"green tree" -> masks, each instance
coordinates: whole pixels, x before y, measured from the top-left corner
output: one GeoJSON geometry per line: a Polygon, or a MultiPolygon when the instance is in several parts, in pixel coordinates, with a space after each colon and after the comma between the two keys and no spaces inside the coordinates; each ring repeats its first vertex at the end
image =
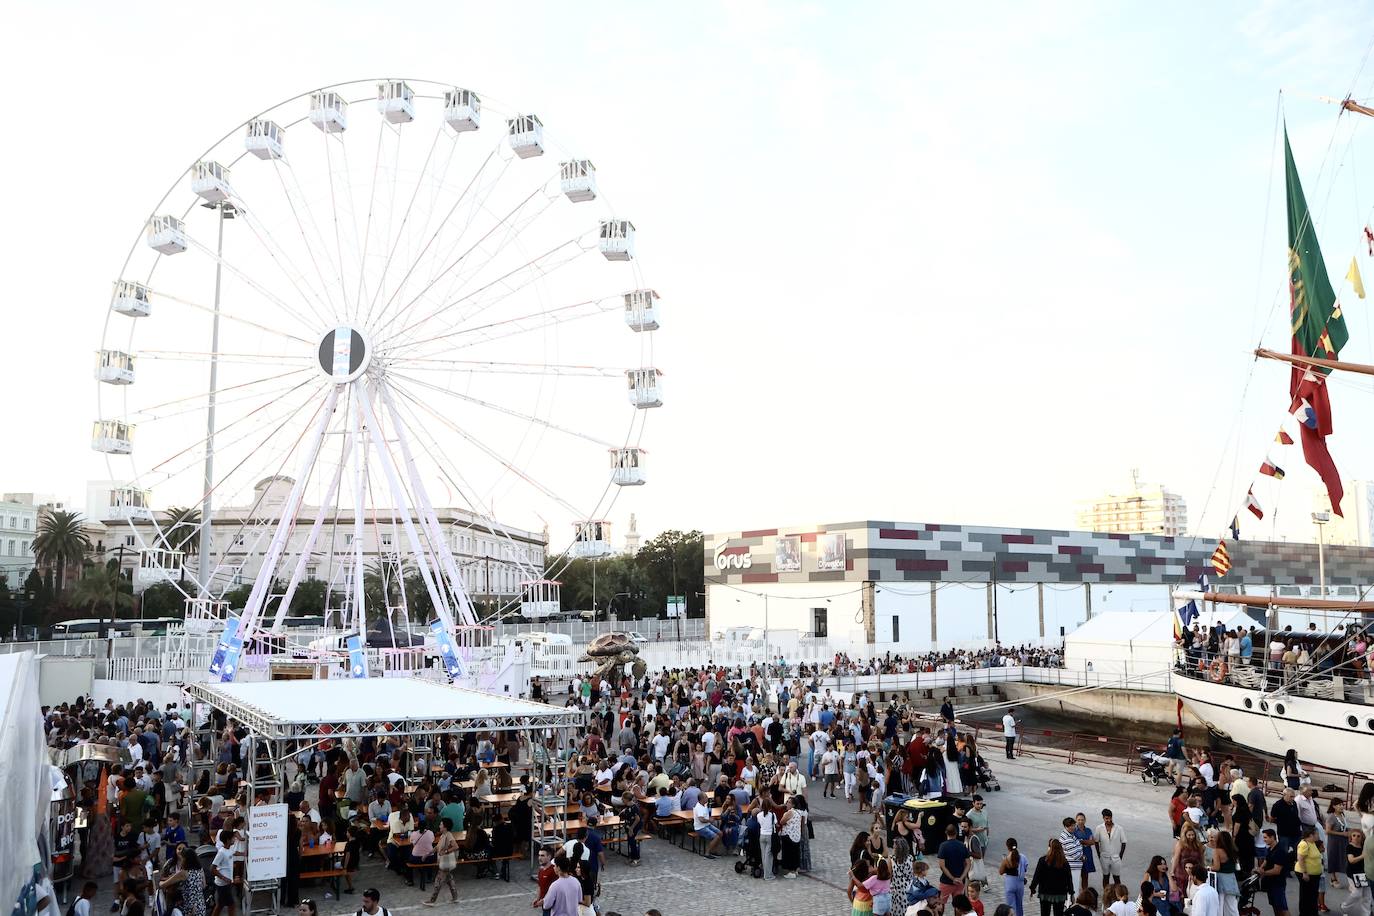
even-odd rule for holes
{"type": "Polygon", "coordinates": [[[308,578],[298,583],[296,590],[293,595],[289,611],[290,616],[322,616],[325,612],[328,589],[327,583],[317,578],[308,578]]]}
{"type": "Polygon", "coordinates": [[[228,607],[234,611],[241,611],[246,605],[250,596],[253,587],[251,583],[237,586],[227,591],[222,595],[222,599],[228,603],[228,607]]]}
{"type": "MultiPolygon", "coordinates": [[[[184,559],[198,553],[200,540],[200,511],[190,507],[170,507],[166,524],[162,531],[160,540],[167,549],[182,551],[184,559]]],[[[180,583],[184,586],[186,575],[186,565],[182,562],[180,583]]]]}
{"type": "Polygon", "coordinates": [[[667,597],[671,595],[685,596],[689,609],[694,605],[701,608],[699,594],[704,592],[704,540],[701,532],[696,530],[685,532],[670,530],[661,533],[645,543],[636,558],[642,565],[648,578],[649,600],[657,615],[665,613],[667,597]]]}
{"type": "Polygon", "coordinates": [[[36,621],[43,618],[52,602],[52,592],[36,567],[31,569],[23,584],[23,591],[34,596],[32,606],[34,610],[36,621]]]}
{"type": "Polygon", "coordinates": [[[140,596],[142,604],[142,616],[147,619],[166,617],[184,618],[185,599],[182,592],[174,585],[169,582],[159,582],[145,589],[140,596]]]}
{"type": "MultiPolygon", "coordinates": [[[[76,584],[73,602],[77,607],[86,608],[97,614],[103,610],[109,613],[105,616],[108,622],[118,618],[120,609],[132,609],[134,600],[129,582],[121,575],[118,561],[112,560],[105,564],[93,564],[87,567],[82,577],[76,584]]],[[[102,629],[108,631],[108,625],[102,629]]]]}
{"type": "Polygon", "coordinates": [[[37,533],[31,547],[39,563],[56,571],[54,600],[60,604],[64,577],[68,566],[79,567],[92,549],[91,541],[82,529],[83,521],[81,513],[44,509],[39,517],[37,533]]]}

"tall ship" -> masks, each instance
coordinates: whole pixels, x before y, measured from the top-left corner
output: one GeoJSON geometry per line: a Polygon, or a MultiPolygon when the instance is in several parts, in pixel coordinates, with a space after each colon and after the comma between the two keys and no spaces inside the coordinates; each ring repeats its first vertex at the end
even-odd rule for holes
{"type": "MultiPolygon", "coordinates": [[[[1219,617],[1223,606],[1248,608],[1256,623],[1252,658],[1247,662],[1201,650],[1180,651],[1173,681],[1180,703],[1221,737],[1262,754],[1281,756],[1292,748],[1305,763],[1359,775],[1374,775],[1374,639],[1374,602],[1366,595],[1332,599],[1325,590],[1323,571],[1317,570],[1318,590],[1311,596],[1233,594],[1202,576],[1197,589],[1174,592],[1177,633],[1196,620],[1205,628],[1219,617]],[[1307,627],[1281,626],[1296,611],[1306,615],[1307,627]]],[[[1302,459],[1320,477],[1334,513],[1341,514],[1343,484],[1326,441],[1333,428],[1329,381],[1342,373],[1374,376],[1374,366],[1341,359],[1340,352],[1349,339],[1346,321],[1320,249],[1285,127],[1284,144],[1288,236],[1287,257],[1291,343],[1288,353],[1259,347],[1254,356],[1289,366],[1288,411],[1227,533],[1232,540],[1239,538],[1238,520],[1248,513],[1262,520],[1266,513],[1255,492],[1265,478],[1283,479],[1284,454],[1301,449],[1302,459]]],[[[1365,296],[1359,262],[1365,251],[1374,259],[1374,232],[1366,225],[1358,254],[1351,259],[1341,292],[1363,300],[1365,296]]],[[[1231,566],[1226,537],[1222,537],[1210,561],[1220,583],[1231,566]]],[[[1341,117],[1374,116],[1374,111],[1348,98],[1341,103],[1341,117]]]]}

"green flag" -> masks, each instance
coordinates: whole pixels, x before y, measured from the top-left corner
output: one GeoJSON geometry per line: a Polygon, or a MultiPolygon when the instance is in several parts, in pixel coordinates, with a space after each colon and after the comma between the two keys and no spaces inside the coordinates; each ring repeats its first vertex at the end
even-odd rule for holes
{"type": "MultiPolygon", "coordinates": [[[[1285,164],[1288,214],[1290,298],[1292,349],[1295,355],[1335,360],[1348,339],[1348,332],[1329,280],[1288,140],[1285,124],[1285,164]]],[[[1290,412],[1301,409],[1305,403],[1311,410],[1311,417],[1304,416],[1299,428],[1305,460],[1320,476],[1326,488],[1333,512],[1342,516],[1343,485],[1325,440],[1333,431],[1331,404],[1325,377],[1331,370],[1317,368],[1306,370],[1295,366],[1290,375],[1290,412]]]]}
{"type": "MultiPolygon", "coordinates": [[[[1295,354],[1335,360],[1348,339],[1348,333],[1334,292],[1330,283],[1313,224],[1294,161],[1285,126],[1284,130],[1291,310],[1290,315],[1295,354]]],[[[1324,373],[1330,370],[1313,370],[1324,373]]]]}

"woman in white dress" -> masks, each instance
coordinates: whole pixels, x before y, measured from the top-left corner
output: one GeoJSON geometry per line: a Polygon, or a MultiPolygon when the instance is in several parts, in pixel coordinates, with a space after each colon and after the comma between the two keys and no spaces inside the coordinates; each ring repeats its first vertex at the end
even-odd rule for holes
{"type": "Polygon", "coordinates": [[[946,793],[955,795],[962,794],[964,790],[961,781],[959,770],[959,758],[957,744],[957,735],[954,726],[950,725],[945,729],[944,754],[946,777],[946,793]]]}

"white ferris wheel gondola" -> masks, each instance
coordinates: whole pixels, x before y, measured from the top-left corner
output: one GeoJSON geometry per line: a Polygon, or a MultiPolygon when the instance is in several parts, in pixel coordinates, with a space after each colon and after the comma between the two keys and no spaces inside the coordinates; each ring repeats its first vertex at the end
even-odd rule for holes
{"type": "Polygon", "coordinates": [[[661,372],[652,365],[658,298],[639,273],[633,223],[612,216],[593,163],[557,147],[538,117],[452,85],[420,80],[373,80],[319,88],[258,113],[209,149],[173,184],[120,271],[96,363],[100,409],[91,443],[126,487],[113,492],[111,521],[126,521],[140,552],[136,586],[167,582],[183,591],[199,636],[218,629],[232,610],[252,641],[277,632],[302,585],[318,580],[328,625],[364,632],[376,620],[419,621],[431,613],[464,653],[487,638],[489,620],[518,612],[529,618],[558,612],[558,572],[570,557],[600,558],[612,552],[607,514],[621,488],[644,485],[643,409],[661,405],[661,372]],[[574,521],[575,537],[563,556],[546,556],[547,538],[498,520],[491,506],[499,499],[512,519],[559,516],[574,521]],[[154,489],[166,504],[200,510],[195,548],[150,501],[154,489]],[[293,138],[291,158],[284,157],[285,133],[306,119],[322,133],[293,138]],[[225,595],[246,586],[242,607],[228,608],[225,595]],[[621,378],[629,380],[631,409],[614,392],[621,378]],[[560,153],[557,169],[536,159],[551,147],[560,153]],[[506,129],[481,130],[483,108],[506,129]],[[430,132],[423,143],[401,140],[409,131],[430,132]],[[160,306],[152,319],[152,284],[160,306]]]}

